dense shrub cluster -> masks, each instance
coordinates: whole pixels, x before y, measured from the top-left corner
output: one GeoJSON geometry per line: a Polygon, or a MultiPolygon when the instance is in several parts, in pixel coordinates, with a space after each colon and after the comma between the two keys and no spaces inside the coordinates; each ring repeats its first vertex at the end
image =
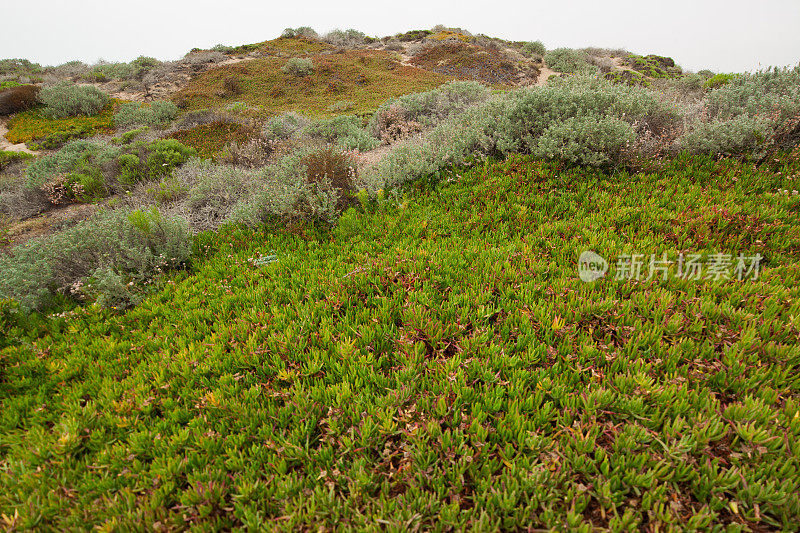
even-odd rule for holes
{"type": "Polygon", "coordinates": [[[557,48],[546,53],[545,58],[545,63],[554,71],[565,73],[580,73],[585,72],[591,68],[588,61],[588,55],[583,51],[567,48],[557,48]]]}
{"type": "Polygon", "coordinates": [[[369,151],[379,145],[380,141],[366,130],[361,124],[361,120],[354,116],[340,116],[332,118],[314,121],[303,130],[305,134],[322,139],[326,142],[347,150],[369,151]]]}
{"type": "Polygon", "coordinates": [[[121,62],[107,62],[102,60],[87,69],[89,70],[80,76],[88,81],[103,82],[113,81],[141,80],[148,72],[161,65],[161,61],[151,57],[141,56],[129,63],[121,62]]]}
{"type": "Polygon", "coordinates": [[[306,127],[310,122],[308,119],[294,112],[288,112],[272,118],[265,123],[262,129],[262,133],[267,140],[272,141],[281,141],[289,138],[299,131],[306,127]]]}
{"type": "Polygon", "coordinates": [[[12,58],[7,59],[0,59],[0,75],[5,76],[30,76],[41,73],[43,69],[41,65],[37,63],[34,63],[26,59],[12,58]]]}
{"type": "Polygon", "coordinates": [[[418,132],[422,126],[429,127],[434,126],[446,118],[462,112],[477,103],[487,100],[491,95],[491,90],[477,82],[453,81],[430,91],[406,95],[390,101],[381,106],[371,118],[370,128],[374,136],[385,141],[405,136],[401,131],[418,132]]]}
{"type": "Polygon", "coordinates": [[[64,293],[82,299],[86,298],[108,306],[124,306],[135,304],[143,294],[143,289],[150,280],[166,269],[175,267],[187,259],[191,250],[189,235],[185,222],[163,218],[157,211],[105,212],[73,227],[15,248],[12,253],[0,257],[0,298],[14,299],[27,308],[40,309],[46,306],[56,293],[64,293]]]}
{"type": "Polygon", "coordinates": [[[638,133],[648,132],[658,134],[678,125],[681,119],[670,104],[657,98],[655,94],[645,89],[614,85],[601,79],[576,77],[540,88],[522,89],[472,106],[440,123],[421,141],[405,145],[388,156],[366,175],[365,182],[372,189],[383,188],[385,178],[392,185],[435,174],[445,166],[463,164],[474,158],[522,152],[531,153],[544,158],[559,158],[575,163],[598,165],[612,164],[619,161],[623,151],[638,133]]]}
{"type": "Polygon", "coordinates": [[[109,102],[109,97],[97,88],[93,86],[82,86],[64,83],[55,86],[42,88],[38,95],[39,99],[45,106],[43,113],[47,117],[55,119],[78,116],[91,116],[99,114],[109,102]]]}
{"type": "Polygon", "coordinates": [[[172,170],[197,154],[195,150],[187,147],[172,138],[149,142],[138,141],[127,144],[109,144],[100,142],[80,141],[70,142],[57,152],[37,159],[27,167],[25,188],[31,191],[44,190],[48,193],[50,202],[55,204],[71,201],[88,201],[105,197],[113,191],[119,191],[142,181],[160,179],[170,174],[172,170]]]}
{"type": "Polygon", "coordinates": [[[334,30],[326,34],[322,37],[323,41],[338,47],[345,48],[349,48],[363,46],[365,43],[366,35],[362,32],[352,29],[345,30],[335,29],[334,30]]]}
{"type": "Polygon", "coordinates": [[[317,32],[310,27],[304,26],[294,29],[290,28],[286,28],[282,33],[281,37],[288,38],[296,38],[317,39],[319,36],[317,32]]]}
{"type": "Polygon", "coordinates": [[[134,102],[128,102],[120,105],[115,115],[115,121],[117,126],[121,128],[131,128],[140,126],[163,127],[171,123],[177,116],[179,111],[176,105],[169,101],[156,101],[149,104],[141,104],[134,102]]]}
{"type": "Polygon", "coordinates": [[[547,53],[547,49],[541,41],[536,41],[532,42],[525,42],[522,46],[520,50],[522,54],[528,57],[543,57],[547,53]]]}

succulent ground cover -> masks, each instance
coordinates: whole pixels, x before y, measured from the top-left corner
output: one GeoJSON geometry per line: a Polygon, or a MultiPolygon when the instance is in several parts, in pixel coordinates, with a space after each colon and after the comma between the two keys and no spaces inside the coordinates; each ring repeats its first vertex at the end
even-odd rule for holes
{"type": "Polygon", "coordinates": [[[185,89],[175,94],[172,100],[187,109],[222,107],[235,101],[240,101],[254,107],[261,106],[268,115],[291,110],[313,115],[331,115],[330,105],[338,100],[352,102],[352,112],[361,113],[374,110],[386,100],[410,93],[429,90],[453,78],[398,63],[389,53],[382,51],[349,50],[342,53],[310,56],[313,66],[312,74],[305,76],[294,76],[284,71],[287,61],[285,57],[271,57],[226,65],[203,73],[191,81],[185,89]],[[225,80],[233,77],[238,81],[239,90],[236,95],[225,90],[225,80]]]}
{"type": "Polygon", "coordinates": [[[218,121],[207,124],[199,125],[187,130],[183,130],[173,133],[170,137],[177,140],[186,146],[196,149],[199,156],[206,158],[214,158],[219,156],[227,144],[232,142],[245,143],[252,134],[251,129],[240,124],[218,121]]]}
{"type": "Polygon", "coordinates": [[[781,158],[764,165],[686,156],[642,172],[608,172],[512,156],[508,161],[440,172],[435,182],[418,182],[402,196],[382,195],[346,212],[334,228],[304,223],[274,224],[259,230],[230,227],[197,239],[191,269],[169,275],[158,292],[125,314],[83,306],[46,319],[0,309],[0,478],[0,510],[5,525],[22,529],[311,529],[592,529],[789,530],[800,520],[800,377],[800,265],[800,198],[793,193],[800,166],[781,158]],[[615,260],[626,254],[680,254],[762,256],[758,279],[615,279],[615,260]],[[590,284],[578,279],[578,255],[587,248],[610,260],[610,274],[590,284]]]}
{"type": "Polygon", "coordinates": [[[50,118],[44,115],[42,108],[29,110],[15,115],[9,122],[9,132],[6,137],[11,143],[34,143],[41,144],[46,148],[58,148],[71,139],[88,137],[100,133],[109,133],[115,131],[114,113],[118,102],[110,102],[99,114],[92,116],[80,116],[61,118],[50,118]]]}

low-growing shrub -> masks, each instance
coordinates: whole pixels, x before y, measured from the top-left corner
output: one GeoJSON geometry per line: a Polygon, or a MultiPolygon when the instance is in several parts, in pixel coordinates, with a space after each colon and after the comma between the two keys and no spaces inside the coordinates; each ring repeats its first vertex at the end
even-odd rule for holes
{"type": "Polygon", "coordinates": [[[333,220],[338,212],[342,211],[352,204],[355,200],[357,173],[357,164],[353,155],[334,148],[328,148],[307,154],[301,162],[307,167],[307,180],[308,188],[305,195],[300,200],[301,205],[295,208],[300,212],[309,209],[308,213],[313,217],[333,220]]]}
{"type": "Polygon", "coordinates": [[[228,54],[234,51],[236,47],[221,44],[217,44],[210,48],[211,51],[219,52],[221,53],[228,54]]]}
{"type": "Polygon", "coordinates": [[[656,135],[669,131],[682,123],[682,117],[671,102],[662,100],[654,93],[643,88],[615,85],[605,80],[577,76],[538,88],[520,89],[469,107],[464,112],[455,114],[438,124],[421,140],[404,144],[366,172],[363,180],[366,188],[373,190],[437,174],[446,166],[467,164],[472,160],[521,152],[535,154],[541,157],[565,159],[572,162],[593,165],[607,165],[619,162],[623,149],[638,133],[656,135]]]}
{"type": "Polygon", "coordinates": [[[223,157],[224,162],[239,167],[252,168],[264,166],[273,152],[275,143],[259,136],[255,136],[243,142],[235,141],[230,142],[226,147],[223,157]]]}
{"type": "Polygon", "coordinates": [[[554,71],[565,73],[578,73],[585,72],[591,68],[588,62],[588,57],[586,53],[582,51],[568,48],[557,48],[546,53],[545,58],[545,63],[554,71]]]}
{"type": "Polygon", "coordinates": [[[26,59],[10,58],[8,59],[0,59],[0,75],[29,76],[36,74],[40,74],[43,70],[41,65],[37,63],[33,63],[26,59]]]}
{"type": "Polygon", "coordinates": [[[478,82],[466,81],[452,81],[432,90],[420,93],[409,94],[387,102],[378,109],[371,120],[370,127],[373,135],[384,140],[384,142],[403,137],[408,134],[418,132],[422,126],[430,127],[450,116],[455,115],[480,102],[487,100],[491,95],[491,90],[478,82]]]}
{"type": "Polygon", "coordinates": [[[21,85],[0,91],[0,115],[8,115],[29,109],[39,104],[38,96],[40,89],[34,85],[21,85]]]}
{"type": "Polygon", "coordinates": [[[99,214],[72,227],[14,248],[9,254],[0,256],[0,298],[13,299],[28,309],[44,309],[58,292],[82,298],[86,297],[105,305],[126,306],[136,303],[142,296],[147,283],[166,269],[178,266],[188,258],[191,248],[190,235],[183,221],[165,219],[157,211],[131,212],[112,211],[99,214]]]}
{"type": "Polygon", "coordinates": [[[343,113],[352,110],[355,106],[355,102],[348,100],[340,100],[342,101],[337,101],[330,105],[327,110],[332,113],[343,113]]]}
{"type": "Polygon", "coordinates": [[[346,48],[347,47],[355,47],[362,46],[365,42],[366,37],[364,33],[353,29],[349,29],[345,31],[337,29],[336,28],[322,37],[323,41],[338,47],[346,48]]]}
{"type": "Polygon", "coordinates": [[[731,81],[735,76],[731,74],[720,73],[715,75],[711,77],[705,81],[704,86],[709,89],[717,89],[725,85],[731,81]]]}
{"type": "Polygon", "coordinates": [[[317,39],[319,36],[317,32],[312,28],[307,26],[303,26],[295,29],[290,28],[286,28],[283,32],[281,36],[285,38],[296,38],[317,39]]]}
{"type": "Polygon", "coordinates": [[[185,220],[194,233],[214,229],[227,222],[240,222],[251,225],[259,225],[269,217],[288,215],[304,190],[306,168],[301,161],[306,152],[295,152],[265,167],[255,168],[217,164],[207,160],[194,159],[175,171],[171,179],[163,181],[155,187],[151,185],[146,188],[138,187],[139,197],[143,191],[146,199],[139,201],[147,203],[147,198],[154,200],[157,195],[161,198],[165,212],[185,220]],[[175,191],[167,203],[160,191],[165,189],[175,191]]]}
{"type": "Polygon", "coordinates": [[[521,46],[520,52],[524,55],[528,57],[543,57],[547,53],[547,49],[542,42],[537,40],[533,42],[526,42],[521,46]]]}
{"type": "Polygon", "coordinates": [[[304,77],[310,75],[314,69],[312,60],[307,58],[299,58],[295,57],[289,59],[286,64],[282,69],[284,73],[297,77],[304,77]]]}
{"type": "Polygon", "coordinates": [[[303,132],[313,137],[317,137],[346,150],[368,151],[378,146],[381,142],[362,127],[361,120],[353,116],[341,116],[315,121],[306,127],[303,132]]]}
{"type": "Polygon", "coordinates": [[[134,102],[128,102],[120,105],[114,117],[117,126],[121,128],[129,128],[141,126],[160,127],[164,127],[171,123],[178,115],[179,111],[176,105],[169,101],[156,101],[149,104],[141,104],[134,102]]]}
{"type": "Polygon", "coordinates": [[[552,124],[546,128],[530,151],[535,155],[547,159],[558,159],[584,165],[599,166],[618,162],[623,148],[634,139],[635,133],[631,124],[612,116],[596,116],[588,115],[570,117],[552,124]]]}
{"type": "Polygon", "coordinates": [[[285,140],[304,128],[309,124],[309,120],[301,115],[293,112],[288,112],[272,118],[266,122],[262,128],[262,134],[268,141],[280,141],[285,140]]]}
{"type": "Polygon", "coordinates": [[[768,140],[772,132],[772,126],[768,120],[747,115],[740,115],[728,120],[701,122],[695,123],[681,139],[680,143],[681,149],[693,154],[698,154],[718,156],[736,156],[746,154],[757,153],[766,148],[765,144],[768,140]]]}
{"type": "Polygon", "coordinates": [[[150,180],[158,180],[170,175],[174,169],[197,155],[197,151],[180,143],[174,139],[161,139],[148,143],[140,142],[135,144],[135,152],[120,155],[117,159],[120,171],[118,180],[125,185],[133,185],[141,181],[150,180]]]}
{"type": "Polygon", "coordinates": [[[4,151],[0,150],[0,173],[7,167],[13,164],[34,159],[34,155],[24,152],[20,152],[4,151]]]}
{"type": "Polygon", "coordinates": [[[41,89],[38,96],[40,101],[45,105],[43,113],[47,117],[55,119],[78,116],[91,116],[99,114],[109,102],[109,97],[94,86],[79,86],[66,83],[41,89]]]}
{"type": "Polygon", "coordinates": [[[56,152],[36,159],[26,170],[27,178],[27,188],[38,189],[59,175],[65,175],[77,168],[80,163],[85,163],[91,155],[99,152],[99,146],[91,142],[82,140],[78,141],[72,141],[56,152]]]}
{"type": "Polygon", "coordinates": [[[227,97],[237,96],[242,94],[244,92],[238,79],[232,76],[227,76],[223,81],[223,87],[224,95],[227,97]]]}
{"type": "Polygon", "coordinates": [[[682,75],[682,70],[675,62],[672,58],[652,54],[644,56],[633,54],[626,54],[625,61],[630,68],[650,78],[674,78],[682,75]]]}

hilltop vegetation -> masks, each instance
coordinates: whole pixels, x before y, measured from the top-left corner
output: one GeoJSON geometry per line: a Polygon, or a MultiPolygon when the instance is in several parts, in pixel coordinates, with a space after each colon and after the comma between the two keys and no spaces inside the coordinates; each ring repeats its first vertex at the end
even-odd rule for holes
{"type": "Polygon", "coordinates": [[[0,240],[0,519],[8,529],[387,530],[790,530],[800,521],[800,350],[800,227],[800,66],[743,74],[685,73],[671,58],[599,48],[548,50],[540,41],[511,42],[442,26],[377,39],[352,29],[321,35],[304,26],[259,43],[191,50],[182,60],[42,66],[20,59],[0,61],[0,127],[0,240]],[[589,249],[606,262],[606,276],[584,283],[578,257],[589,249]]]}
{"type": "Polygon", "coordinates": [[[307,73],[289,73],[283,69],[289,60],[282,58],[255,59],[214,69],[191,81],[188,86],[173,97],[184,109],[202,109],[222,106],[231,102],[243,102],[250,106],[268,109],[270,113],[297,111],[316,116],[335,114],[335,103],[344,101],[353,103],[347,111],[357,113],[372,111],[387,100],[401,95],[430,89],[447,81],[446,77],[398,64],[388,53],[381,51],[349,51],[336,55],[313,56],[307,73]],[[239,90],[226,90],[225,82],[235,80],[239,90]]]}

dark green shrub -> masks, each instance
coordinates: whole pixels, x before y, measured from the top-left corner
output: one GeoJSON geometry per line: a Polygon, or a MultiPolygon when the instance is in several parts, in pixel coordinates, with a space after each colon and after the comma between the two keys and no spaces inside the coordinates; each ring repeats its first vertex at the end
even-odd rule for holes
{"type": "Polygon", "coordinates": [[[195,149],[187,147],[176,140],[172,139],[155,140],[148,148],[152,151],[148,156],[146,162],[149,175],[149,179],[154,180],[170,175],[176,167],[186,162],[189,158],[198,156],[195,149]]]}
{"type": "Polygon", "coordinates": [[[99,200],[108,196],[109,192],[102,172],[99,168],[86,165],[85,167],[68,175],[65,184],[68,190],[69,197],[80,202],[89,202],[99,200]]]}
{"type": "Polygon", "coordinates": [[[116,159],[119,167],[119,175],[118,180],[125,185],[133,185],[146,179],[146,170],[139,156],[134,154],[127,153],[121,155],[116,159]]]}
{"type": "Polygon", "coordinates": [[[163,139],[148,143],[140,141],[131,146],[131,152],[121,154],[115,159],[119,170],[118,181],[125,185],[133,185],[144,180],[157,180],[170,175],[175,168],[181,165],[191,158],[197,156],[197,151],[182,144],[178,141],[173,139],[163,139]]]}
{"type": "Polygon", "coordinates": [[[433,34],[433,32],[429,30],[412,30],[405,33],[396,36],[397,39],[402,42],[406,42],[424,39],[426,37],[433,34]]]}

